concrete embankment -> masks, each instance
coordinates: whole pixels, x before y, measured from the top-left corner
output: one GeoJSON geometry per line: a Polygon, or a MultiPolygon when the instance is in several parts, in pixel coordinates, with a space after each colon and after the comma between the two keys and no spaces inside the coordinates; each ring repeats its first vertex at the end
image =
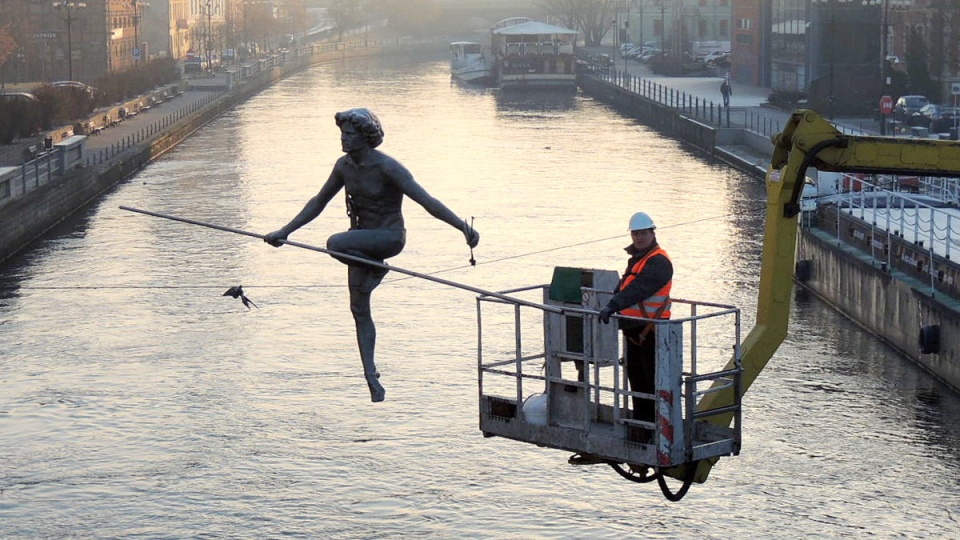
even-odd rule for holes
{"type": "MultiPolygon", "coordinates": [[[[150,162],[170,150],[202,126],[284,77],[315,64],[357,57],[391,54],[402,54],[427,46],[435,48],[434,44],[397,42],[355,47],[315,47],[310,54],[301,54],[247,76],[238,78],[226,86],[221,82],[210,88],[211,93],[201,106],[191,109],[190,114],[176,122],[146,136],[107,159],[92,166],[80,166],[51,177],[47,183],[35,186],[17,186],[22,194],[5,202],[0,211],[0,263],[26,248],[31,243],[75,212],[94,201],[103,193],[134,174],[150,162]],[[224,90],[229,86],[230,90],[217,94],[213,93],[224,90]]],[[[197,81],[202,86],[210,81],[197,81]]]]}
{"type": "MultiPolygon", "coordinates": [[[[803,286],[865,329],[884,341],[956,391],[960,393],[960,300],[960,265],[899,237],[893,238],[869,224],[844,214],[838,215],[834,207],[828,206],[820,209],[799,231],[796,280],[803,286]],[[877,251],[883,255],[878,259],[872,252],[877,251]]],[[[773,151],[770,139],[742,125],[726,128],[721,121],[700,121],[676,106],[643,96],[614,82],[586,75],[577,80],[584,91],[618,110],[762,180],[773,151]]]]}
{"type": "Polygon", "coordinates": [[[803,258],[798,261],[798,278],[804,286],[862,327],[873,333],[955,390],[960,393],[960,315],[960,305],[954,297],[931,289],[930,283],[897,268],[891,268],[873,259],[855,246],[844,242],[818,228],[803,228],[798,240],[798,251],[803,258]]]}
{"type": "Polygon", "coordinates": [[[578,77],[578,84],[585,92],[615,108],[623,114],[637,119],[672,137],[694,146],[709,155],[747,173],[763,178],[774,147],[769,137],[747,129],[735,122],[730,122],[729,111],[714,107],[701,97],[683,96],[662,85],[644,88],[649,97],[609,80],[593,76],[587,71],[578,77]],[[691,104],[696,113],[684,106],[677,106],[680,101],[691,104]]]}

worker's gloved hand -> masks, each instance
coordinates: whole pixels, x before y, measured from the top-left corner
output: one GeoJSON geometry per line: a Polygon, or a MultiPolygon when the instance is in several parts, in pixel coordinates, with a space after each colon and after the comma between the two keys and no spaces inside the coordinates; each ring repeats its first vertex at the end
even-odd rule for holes
{"type": "Polygon", "coordinates": [[[617,311],[609,305],[600,310],[598,317],[601,322],[605,324],[609,323],[610,317],[617,311]]]}

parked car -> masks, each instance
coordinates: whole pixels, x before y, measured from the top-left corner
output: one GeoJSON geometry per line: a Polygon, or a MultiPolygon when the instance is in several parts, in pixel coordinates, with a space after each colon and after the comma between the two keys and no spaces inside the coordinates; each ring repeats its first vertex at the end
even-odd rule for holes
{"type": "Polygon", "coordinates": [[[7,102],[26,103],[35,103],[39,102],[38,98],[32,94],[27,92],[6,92],[0,91],[0,99],[7,102]]]}
{"type": "Polygon", "coordinates": [[[717,65],[720,61],[728,59],[731,53],[730,51],[711,51],[702,58],[703,62],[709,65],[717,65]]]}
{"type": "Polygon", "coordinates": [[[955,126],[955,122],[960,118],[960,108],[948,105],[932,104],[927,104],[913,115],[920,118],[913,123],[922,126],[926,126],[933,133],[942,133],[949,132],[950,128],[955,126]]]}
{"type": "Polygon", "coordinates": [[[635,59],[639,58],[642,54],[644,50],[642,46],[637,46],[626,49],[622,56],[627,57],[625,58],[635,59]]]}
{"type": "Polygon", "coordinates": [[[710,66],[725,67],[729,67],[730,65],[731,52],[727,51],[717,51],[709,53],[705,58],[704,61],[706,65],[710,66]]]}
{"type": "Polygon", "coordinates": [[[894,106],[893,113],[894,119],[900,122],[909,123],[915,120],[912,115],[921,109],[921,108],[929,103],[928,99],[924,96],[920,95],[908,95],[899,97],[894,106]]]}

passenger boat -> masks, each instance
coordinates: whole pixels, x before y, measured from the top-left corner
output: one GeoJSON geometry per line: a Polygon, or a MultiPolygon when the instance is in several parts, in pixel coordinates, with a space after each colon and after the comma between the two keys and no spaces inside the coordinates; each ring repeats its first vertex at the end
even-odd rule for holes
{"type": "Polygon", "coordinates": [[[451,72],[452,76],[464,82],[471,83],[485,83],[491,79],[492,70],[480,43],[469,41],[459,41],[451,43],[451,72]]]}
{"type": "Polygon", "coordinates": [[[579,35],[578,31],[521,17],[514,17],[497,22],[491,29],[491,46],[494,57],[494,71],[497,84],[501,89],[510,88],[537,87],[576,88],[576,80],[574,46],[579,35]]]}

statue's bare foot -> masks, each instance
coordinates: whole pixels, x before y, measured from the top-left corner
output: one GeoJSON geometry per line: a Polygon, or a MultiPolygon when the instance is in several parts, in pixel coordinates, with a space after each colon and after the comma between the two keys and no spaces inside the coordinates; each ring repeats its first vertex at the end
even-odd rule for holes
{"type": "Polygon", "coordinates": [[[365,376],[371,395],[371,402],[382,402],[385,398],[385,390],[379,381],[379,371],[375,371],[374,373],[366,373],[365,376]]]}

